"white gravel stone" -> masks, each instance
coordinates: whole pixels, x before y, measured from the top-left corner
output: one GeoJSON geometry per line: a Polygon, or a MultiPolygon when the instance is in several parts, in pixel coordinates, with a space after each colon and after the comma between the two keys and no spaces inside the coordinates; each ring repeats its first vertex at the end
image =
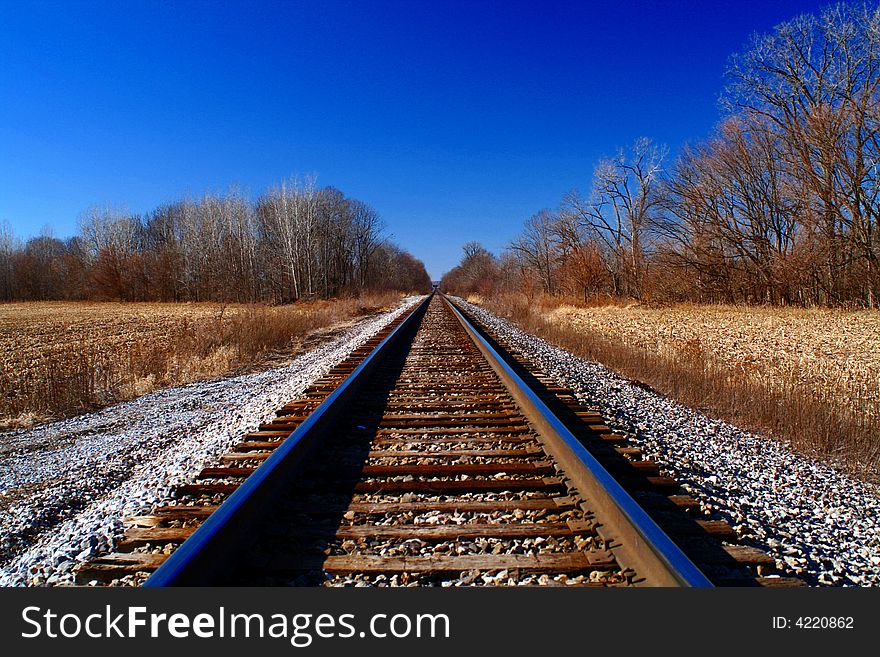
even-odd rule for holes
{"type": "Polygon", "coordinates": [[[572,388],[583,403],[600,411],[611,428],[629,435],[632,441],[681,483],[713,516],[730,521],[745,542],[764,549],[812,585],[880,586],[880,487],[851,478],[828,464],[797,454],[783,443],[722,422],[631,383],[600,364],[584,360],[524,332],[509,322],[459,299],[460,303],[501,337],[565,386],[572,388]]]}
{"type": "Polygon", "coordinates": [[[94,413],[25,430],[0,433],[0,586],[73,583],[72,567],[94,555],[109,551],[123,529],[122,518],[147,512],[153,504],[170,500],[172,486],[191,480],[201,468],[271,416],[280,405],[298,396],[306,387],[423,297],[408,297],[396,310],[357,322],[330,341],[293,359],[288,365],[253,374],[213,380],[162,390],[94,413]]]}

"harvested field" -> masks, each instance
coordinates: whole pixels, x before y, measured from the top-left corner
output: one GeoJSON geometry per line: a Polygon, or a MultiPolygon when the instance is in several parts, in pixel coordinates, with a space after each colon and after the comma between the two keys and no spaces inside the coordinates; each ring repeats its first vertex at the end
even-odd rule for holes
{"type": "Polygon", "coordinates": [[[582,356],[601,363],[668,396],[727,421],[783,439],[802,451],[827,457],[861,475],[875,480],[880,470],[880,311],[683,305],[653,307],[634,304],[591,307],[549,299],[530,303],[523,297],[511,296],[494,300],[475,299],[489,310],[512,319],[520,326],[582,356]]]}
{"type": "Polygon", "coordinates": [[[779,391],[795,385],[825,400],[850,407],[853,411],[876,416],[880,407],[880,312],[813,309],[685,305],[660,308],[638,306],[584,308],[563,305],[547,313],[548,320],[605,336],[670,359],[701,359],[709,367],[723,370],[779,391]]]}
{"type": "Polygon", "coordinates": [[[295,354],[305,338],[314,332],[398,304],[398,295],[380,295],[368,298],[310,302],[279,306],[197,303],[38,302],[0,304],[0,356],[4,365],[0,374],[0,427],[22,426],[136,397],[159,388],[223,375],[252,367],[272,354],[287,356],[295,354]]]}
{"type": "Polygon", "coordinates": [[[0,453],[0,586],[73,584],[72,568],[95,553],[107,550],[124,530],[123,517],[146,514],[155,503],[171,499],[175,484],[186,483],[260,424],[274,418],[277,407],[302,394],[303,390],[419,299],[412,297],[397,303],[395,311],[352,320],[318,345],[307,345],[282,365],[265,370],[167,388],[100,411],[2,434],[0,453]]]}
{"type": "MultiPolygon", "coordinates": [[[[532,336],[483,310],[472,308],[482,323],[564,385],[571,388],[581,403],[599,410],[608,425],[643,449],[644,457],[660,464],[663,471],[682,483],[685,493],[692,495],[713,518],[727,520],[746,542],[775,556],[779,569],[794,571],[811,585],[880,586],[880,488],[868,482],[858,481],[821,459],[799,454],[788,445],[716,419],[620,377],[601,364],[588,362],[532,336]]],[[[579,342],[550,325],[554,340],[570,340],[573,345],[588,345],[581,333],[579,342]]],[[[699,378],[691,380],[691,390],[698,390],[699,378]]],[[[797,423],[804,416],[788,413],[797,423]]],[[[757,404],[759,414],[767,409],[757,404]]]]}

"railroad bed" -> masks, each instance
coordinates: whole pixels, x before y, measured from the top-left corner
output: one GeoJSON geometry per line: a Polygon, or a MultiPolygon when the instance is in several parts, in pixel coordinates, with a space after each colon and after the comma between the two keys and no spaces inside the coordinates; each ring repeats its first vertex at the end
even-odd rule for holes
{"type": "Polygon", "coordinates": [[[204,469],[196,482],[177,488],[177,505],[156,508],[151,515],[133,518],[116,554],[99,558],[79,568],[78,582],[138,583],[155,570],[147,585],[563,585],[592,586],[737,584],[792,585],[798,580],[766,576],[775,563],[764,552],[735,544],[736,536],[727,524],[701,518],[697,504],[620,436],[610,432],[598,414],[580,406],[572,395],[474,327],[440,295],[433,295],[407,318],[399,320],[283,408],[276,419],[249,435],[214,467],[204,469]]]}

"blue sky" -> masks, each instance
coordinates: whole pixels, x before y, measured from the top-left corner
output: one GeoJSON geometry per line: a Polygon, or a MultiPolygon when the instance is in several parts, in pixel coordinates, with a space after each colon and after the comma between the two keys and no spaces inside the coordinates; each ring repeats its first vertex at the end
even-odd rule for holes
{"type": "Polygon", "coordinates": [[[752,31],[765,31],[800,12],[817,12],[827,2],[751,0],[639,2],[385,2],[377,0],[354,2],[31,2],[0,0],[0,221],[8,221],[17,236],[27,238],[50,226],[57,237],[74,234],[80,214],[93,205],[111,205],[142,214],[167,201],[237,187],[254,196],[285,178],[317,174],[319,184],[332,185],[376,208],[396,241],[425,262],[434,278],[458,263],[461,245],[474,238],[496,252],[518,233],[527,217],[544,207],[554,207],[570,188],[587,189],[596,160],[644,134],[677,149],[708,134],[719,118],[718,100],[727,56],[743,47],[752,31]]]}

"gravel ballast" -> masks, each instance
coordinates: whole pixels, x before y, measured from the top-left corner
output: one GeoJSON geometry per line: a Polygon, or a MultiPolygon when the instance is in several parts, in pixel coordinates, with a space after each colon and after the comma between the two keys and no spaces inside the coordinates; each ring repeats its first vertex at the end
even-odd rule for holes
{"type": "Polygon", "coordinates": [[[635,385],[600,364],[587,361],[524,332],[511,323],[463,300],[456,300],[511,347],[517,349],[565,386],[572,387],[580,401],[600,411],[610,427],[623,433],[672,476],[716,518],[727,520],[745,542],[769,552],[783,570],[800,576],[811,585],[880,586],[880,488],[852,478],[829,465],[798,454],[779,441],[757,435],[710,417],[651,391],[635,385]]]}
{"type": "Polygon", "coordinates": [[[203,466],[230,448],[242,435],[274,416],[274,410],[299,395],[306,387],[423,297],[408,297],[396,310],[357,322],[330,341],[293,359],[288,365],[257,373],[203,382],[162,390],[94,413],[33,428],[0,434],[0,586],[72,584],[74,566],[98,554],[108,552],[123,529],[122,518],[146,512],[155,504],[170,500],[173,486],[193,479],[203,466]]]}

